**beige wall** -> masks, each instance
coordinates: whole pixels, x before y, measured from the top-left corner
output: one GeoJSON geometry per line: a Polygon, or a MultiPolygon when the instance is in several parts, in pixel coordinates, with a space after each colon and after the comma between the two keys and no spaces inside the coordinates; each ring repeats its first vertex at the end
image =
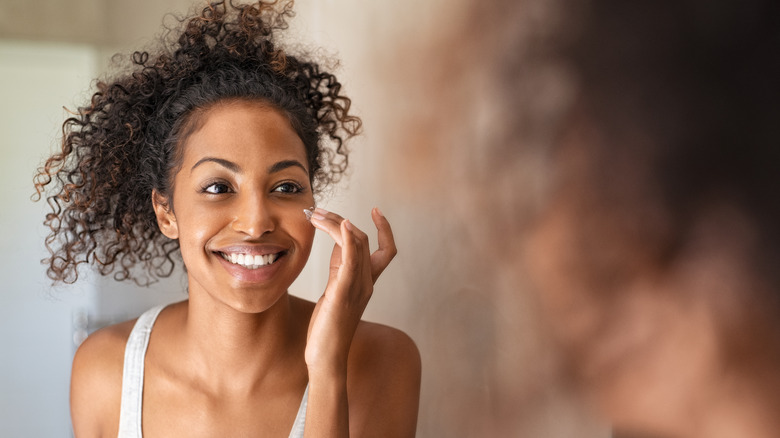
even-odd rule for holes
{"type": "Polygon", "coordinates": [[[193,2],[189,0],[167,0],[163,1],[147,0],[124,1],[120,0],[2,0],[0,10],[0,38],[85,44],[100,46],[121,45],[148,38],[158,32],[161,19],[165,13],[186,11],[193,2]]]}
{"type": "MultiPolygon", "coordinates": [[[[424,361],[422,400],[418,432],[421,437],[531,436],[536,437],[601,437],[607,435],[586,416],[555,377],[554,356],[541,333],[533,302],[523,291],[495,288],[499,280],[485,281],[479,274],[469,228],[447,213],[469,206],[440,204],[441,191],[456,186],[446,180],[462,181],[468,174],[438,175],[436,184],[427,176],[425,163],[440,159],[414,144],[434,134],[432,130],[447,129],[431,111],[431,96],[421,78],[430,74],[428,63],[437,61],[424,48],[443,34],[447,23],[463,14],[457,2],[443,0],[382,2],[351,0],[298,0],[292,30],[298,44],[321,47],[341,60],[340,78],[365,124],[365,134],[353,143],[352,176],[324,205],[345,215],[363,229],[372,229],[368,213],[372,206],[380,206],[393,224],[400,253],[384,275],[366,312],[366,318],[402,328],[417,341],[424,361]]],[[[68,42],[85,44],[95,49],[96,71],[104,70],[111,53],[145,44],[159,32],[164,12],[188,10],[191,0],[38,0],[0,0],[0,39],[68,42]]],[[[310,265],[292,289],[295,293],[315,300],[324,283],[330,243],[318,236],[310,265]]],[[[102,311],[108,314],[149,304],[149,294],[129,305],[125,300],[136,295],[132,287],[100,281],[102,311]]],[[[176,279],[157,288],[177,289],[181,281],[176,279]]]]}

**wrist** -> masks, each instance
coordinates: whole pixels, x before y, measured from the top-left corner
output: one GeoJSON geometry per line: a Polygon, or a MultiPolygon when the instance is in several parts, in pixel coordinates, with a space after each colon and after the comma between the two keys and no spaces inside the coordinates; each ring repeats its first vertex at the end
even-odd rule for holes
{"type": "Polygon", "coordinates": [[[310,382],[316,382],[323,385],[331,387],[342,386],[346,386],[347,374],[347,368],[346,363],[342,364],[331,364],[327,366],[322,366],[315,364],[307,364],[307,369],[310,382]]]}
{"type": "Polygon", "coordinates": [[[346,373],[334,372],[330,370],[310,369],[309,378],[308,399],[305,430],[306,437],[349,437],[349,411],[348,394],[346,380],[346,373]]]}

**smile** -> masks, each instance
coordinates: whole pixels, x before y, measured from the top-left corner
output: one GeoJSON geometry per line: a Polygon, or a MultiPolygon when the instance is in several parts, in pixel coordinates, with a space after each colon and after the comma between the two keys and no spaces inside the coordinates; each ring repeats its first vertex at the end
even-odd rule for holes
{"type": "Polygon", "coordinates": [[[258,255],[235,253],[227,253],[219,252],[218,254],[230,263],[238,265],[251,270],[256,269],[263,266],[267,266],[272,264],[281,257],[282,253],[269,254],[265,255],[258,255]]]}

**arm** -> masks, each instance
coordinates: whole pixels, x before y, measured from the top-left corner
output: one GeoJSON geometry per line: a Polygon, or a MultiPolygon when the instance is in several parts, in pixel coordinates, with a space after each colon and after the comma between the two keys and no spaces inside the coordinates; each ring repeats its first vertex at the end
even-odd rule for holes
{"type": "MultiPolygon", "coordinates": [[[[396,250],[389,224],[376,208],[371,214],[378,231],[379,248],[374,254],[369,254],[368,237],[348,221],[335,214],[318,209],[312,217],[312,224],[330,235],[336,243],[331,257],[330,276],[325,292],[316,305],[310,324],[305,356],[309,374],[309,401],[306,424],[306,436],[329,437],[347,437],[354,423],[350,417],[350,413],[366,404],[372,404],[371,400],[360,397],[350,405],[348,398],[348,386],[355,388],[352,376],[360,374],[360,370],[371,368],[353,358],[361,356],[350,353],[357,332],[367,331],[357,329],[361,324],[360,319],[373,291],[374,282],[396,254],[396,250]]],[[[373,387],[375,382],[384,381],[375,369],[366,382],[357,384],[358,387],[373,387]]],[[[416,408],[413,417],[416,422],[416,408]]]]}
{"type": "MultiPolygon", "coordinates": [[[[321,410],[323,424],[329,424],[346,410],[348,414],[344,419],[348,424],[349,436],[360,437],[378,437],[399,438],[415,436],[418,415],[421,378],[421,361],[419,352],[414,342],[403,332],[383,325],[366,322],[361,322],[356,331],[349,354],[346,388],[346,394],[339,392],[329,399],[321,399],[322,407],[329,406],[333,409],[327,412],[321,410]]],[[[312,386],[318,379],[318,376],[310,376],[312,386]]],[[[311,409],[307,414],[307,431],[312,430],[308,422],[311,409]]],[[[310,387],[310,409],[312,400],[310,387]]]]}

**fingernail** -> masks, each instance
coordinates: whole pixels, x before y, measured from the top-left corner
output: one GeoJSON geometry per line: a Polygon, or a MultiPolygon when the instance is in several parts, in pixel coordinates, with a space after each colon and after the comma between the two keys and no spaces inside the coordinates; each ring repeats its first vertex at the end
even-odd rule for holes
{"type": "Polygon", "coordinates": [[[324,215],[328,213],[328,211],[324,209],[317,207],[313,209],[314,212],[324,216],[324,215]]]}
{"type": "Polygon", "coordinates": [[[384,215],[381,210],[377,207],[375,207],[376,212],[381,216],[384,217],[384,215]]]}
{"type": "Polygon", "coordinates": [[[325,220],[325,216],[322,215],[316,212],[311,215],[311,217],[312,219],[320,221],[325,220]]]}
{"type": "Polygon", "coordinates": [[[351,231],[353,231],[353,226],[349,220],[346,219],[344,220],[346,228],[351,231]]]}
{"type": "Polygon", "coordinates": [[[314,207],[310,207],[310,208],[303,209],[303,211],[306,217],[306,219],[310,221],[311,220],[314,213],[314,207]]]}

